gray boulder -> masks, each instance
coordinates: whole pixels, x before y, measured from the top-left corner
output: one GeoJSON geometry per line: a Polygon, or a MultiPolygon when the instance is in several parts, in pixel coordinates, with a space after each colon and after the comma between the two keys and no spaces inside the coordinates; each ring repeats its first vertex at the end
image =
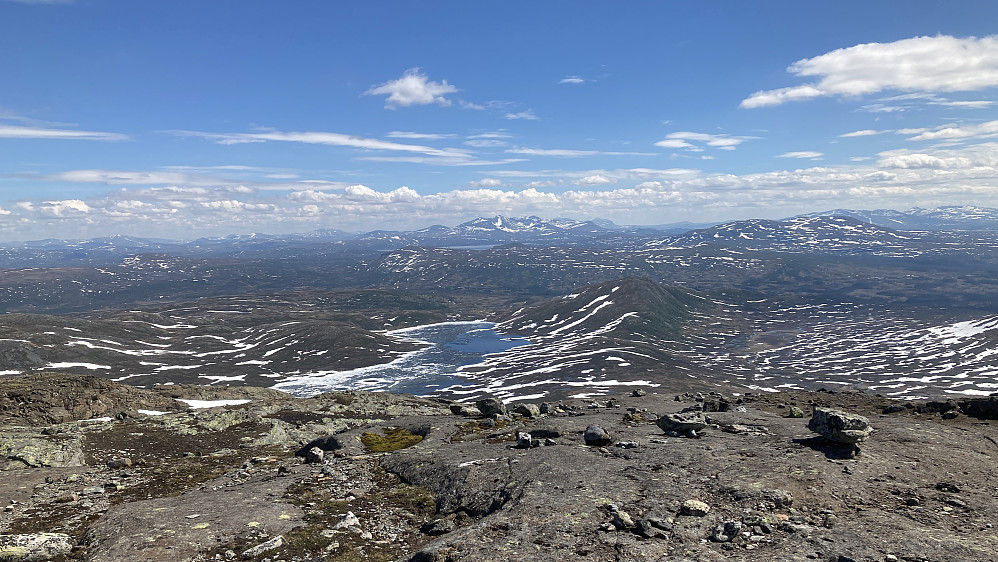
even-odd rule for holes
{"type": "Polygon", "coordinates": [[[527,403],[523,403],[525,404],[520,404],[514,409],[514,413],[519,414],[526,417],[533,418],[539,417],[541,415],[541,411],[539,406],[535,404],[527,403]]]}
{"type": "Polygon", "coordinates": [[[595,446],[606,446],[612,444],[612,439],[609,433],[603,428],[597,425],[589,425],[584,432],[584,438],[586,445],[595,446]]]}
{"type": "Polygon", "coordinates": [[[873,431],[868,419],[862,416],[828,408],[816,408],[808,425],[808,429],[832,441],[847,444],[855,444],[866,440],[873,431]]]}
{"type": "Polygon", "coordinates": [[[475,405],[482,414],[487,417],[499,416],[503,416],[507,414],[507,409],[504,403],[500,399],[492,397],[477,400],[475,405]]]}
{"type": "Polygon", "coordinates": [[[686,411],[677,413],[664,415],[658,418],[657,423],[660,428],[666,432],[675,432],[681,434],[688,434],[691,430],[695,432],[700,431],[706,428],[708,424],[702,412],[698,411],[686,411]]]}

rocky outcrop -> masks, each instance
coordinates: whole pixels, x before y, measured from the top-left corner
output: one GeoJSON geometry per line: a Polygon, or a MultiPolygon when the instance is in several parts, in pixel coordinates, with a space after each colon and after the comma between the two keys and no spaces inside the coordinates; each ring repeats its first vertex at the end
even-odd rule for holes
{"type": "Polygon", "coordinates": [[[34,534],[22,534],[8,535],[0,534],[0,560],[7,562],[42,562],[64,557],[71,552],[75,543],[70,536],[60,533],[38,533],[34,534]]]}
{"type": "MultiPolygon", "coordinates": [[[[889,399],[854,393],[764,394],[723,399],[730,407],[704,416],[700,406],[682,412],[670,394],[620,392],[594,407],[590,400],[564,400],[533,415],[469,416],[445,402],[385,394],[335,393],[301,401],[278,393],[191,387],[199,399],[250,399],[246,405],[90,422],[24,427],[0,426],[0,439],[30,438],[79,443],[83,467],[11,465],[0,477],[0,533],[30,535],[60,530],[71,558],[89,561],[260,560],[421,560],[463,562],[531,557],[541,560],[845,560],[977,561],[992,558],[998,543],[989,527],[998,504],[990,486],[994,467],[988,447],[998,439],[998,429],[965,415],[950,419],[915,407],[884,416],[889,399]],[[804,404],[827,415],[826,425],[857,432],[854,417],[876,417],[877,433],[864,441],[869,453],[853,459],[828,456],[838,445],[809,435],[804,420],[785,417],[787,404],[804,404]],[[682,425],[693,417],[698,439],[676,438],[682,425]],[[392,445],[372,447],[371,436],[381,436],[392,445]],[[837,424],[835,410],[850,416],[837,424]]],[[[183,398],[188,396],[182,388],[139,392],[183,398]]]]}

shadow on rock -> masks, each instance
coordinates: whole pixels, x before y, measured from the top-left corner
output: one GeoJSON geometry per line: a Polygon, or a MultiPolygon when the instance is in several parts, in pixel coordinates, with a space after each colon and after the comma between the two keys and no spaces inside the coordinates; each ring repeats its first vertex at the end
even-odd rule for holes
{"type": "Polygon", "coordinates": [[[793,442],[809,448],[817,452],[824,454],[826,458],[835,460],[848,459],[854,458],[860,454],[860,449],[857,445],[835,442],[820,436],[793,439],[793,442]]]}

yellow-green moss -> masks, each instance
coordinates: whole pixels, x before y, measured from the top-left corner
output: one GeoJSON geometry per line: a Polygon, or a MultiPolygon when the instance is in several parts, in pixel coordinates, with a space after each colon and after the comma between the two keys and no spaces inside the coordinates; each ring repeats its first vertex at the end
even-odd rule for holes
{"type": "Polygon", "coordinates": [[[383,436],[376,433],[366,432],[360,436],[360,440],[370,452],[389,452],[410,447],[422,441],[423,437],[412,433],[404,428],[385,428],[383,436]]]}

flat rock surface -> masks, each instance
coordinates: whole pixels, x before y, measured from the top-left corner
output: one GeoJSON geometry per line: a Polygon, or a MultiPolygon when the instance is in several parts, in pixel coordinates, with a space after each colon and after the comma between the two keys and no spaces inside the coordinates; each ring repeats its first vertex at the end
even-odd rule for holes
{"type": "Polygon", "coordinates": [[[140,391],[138,395],[229,399],[242,392],[248,404],[97,422],[39,422],[21,417],[16,425],[0,426],[0,437],[27,432],[39,439],[78,439],[85,457],[79,467],[10,467],[0,473],[0,534],[65,533],[75,546],[62,560],[225,560],[262,544],[277,545],[250,558],[258,560],[499,560],[527,556],[539,560],[840,560],[973,561],[991,559],[998,546],[993,514],[998,513],[998,430],[992,421],[910,407],[882,411],[897,402],[861,393],[804,392],[727,396],[731,410],[704,414],[708,425],[693,438],[667,436],[654,420],[711,398],[663,392],[613,396],[613,401],[564,401],[537,418],[512,415],[492,419],[452,414],[448,403],[387,394],[333,393],[306,400],[265,392],[193,387],[140,391]],[[806,426],[814,407],[830,407],[866,417],[874,429],[855,458],[843,457],[840,446],[810,432],[806,426]],[[590,424],[605,428],[613,439],[605,446],[586,446],[583,433],[590,424]],[[324,448],[323,462],[307,464],[294,454],[307,445],[324,448]],[[518,431],[535,437],[530,448],[516,448],[518,431]],[[381,445],[404,447],[377,453],[369,449],[372,434],[381,445]],[[705,503],[709,510],[682,510],[688,500],[705,503]],[[803,408],[806,418],[786,418],[791,405],[803,408]]]}

